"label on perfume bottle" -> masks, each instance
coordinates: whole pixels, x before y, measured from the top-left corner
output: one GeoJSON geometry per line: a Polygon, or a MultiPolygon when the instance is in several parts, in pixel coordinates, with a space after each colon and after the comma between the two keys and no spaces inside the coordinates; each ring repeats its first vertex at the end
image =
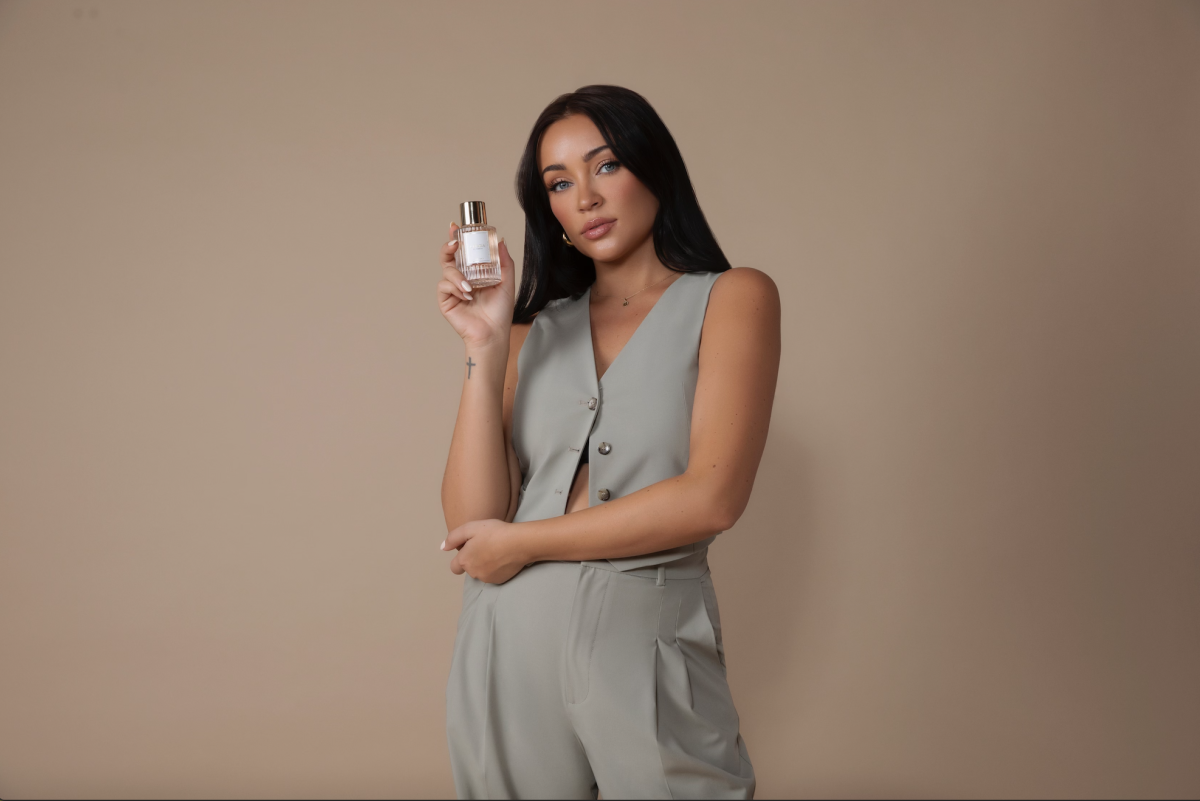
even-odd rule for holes
{"type": "Polygon", "coordinates": [[[464,250],[465,264],[469,266],[474,264],[491,262],[489,231],[475,231],[462,234],[462,246],[464,250]]]}

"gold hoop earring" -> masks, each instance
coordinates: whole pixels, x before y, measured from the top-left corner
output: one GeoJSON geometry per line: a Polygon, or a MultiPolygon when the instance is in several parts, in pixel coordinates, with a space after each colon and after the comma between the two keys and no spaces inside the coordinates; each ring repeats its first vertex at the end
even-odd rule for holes
{"type": "Polygon", "coordinates": [[[575,247],[569,239],[563,230],[562,237],[565,244],[569,247],[575,247]]]}

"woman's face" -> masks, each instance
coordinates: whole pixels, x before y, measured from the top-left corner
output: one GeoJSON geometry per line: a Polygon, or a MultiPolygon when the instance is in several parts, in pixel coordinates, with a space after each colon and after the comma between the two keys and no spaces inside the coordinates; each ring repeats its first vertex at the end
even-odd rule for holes
{"type": "Polygon", "coordinates": [[[640,180],[619,163],[596,126],[588,116],[576,113],[554,123],[543,133],[538,161],[553,213],[576,248],[585,255],[599,262],[619,261],[649,241],[659,206],[658,200],[640,180]]]}

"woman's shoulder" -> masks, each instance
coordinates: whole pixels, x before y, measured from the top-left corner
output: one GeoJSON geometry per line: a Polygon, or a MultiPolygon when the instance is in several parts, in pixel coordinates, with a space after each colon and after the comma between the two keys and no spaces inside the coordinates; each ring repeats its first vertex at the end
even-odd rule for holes
{"type": "Polygon", "coordinates": [[[777,306],[779,302],[778,288],[772,278],[766,273],[751,267],[734,267],[718,274],[712,285],[709,303],[714,304],[741,307],[747,304],[759,305],[763,303],[769,303],[777,306]]]}
{"type": "Polygon", "coordinates": [[[533,325],[539,318],[548,320],[552,322],[558,314],[574,301],[579,299],[568,296],[552,299],[546,302],[541,309],[532,313],[530,321],[524,325],[533,325]]]}
{"type": "Polygon", "coordinates": [[[775,282],[764,272],[750,267],[735,267],[721,273],[712,285],[704,318],[702,338],[715,337],[719,340],[748,336],[765,341],[778,338],[781,320],[780,300],[775,282]]]}
{"type": "Polygon", "coordinates": [[[549,300],[538,313],[545,316],[553,315],[556,311],[563,308],[568,305],[581,299],[582,295],[576,296],[565,296],[549,300]]]}

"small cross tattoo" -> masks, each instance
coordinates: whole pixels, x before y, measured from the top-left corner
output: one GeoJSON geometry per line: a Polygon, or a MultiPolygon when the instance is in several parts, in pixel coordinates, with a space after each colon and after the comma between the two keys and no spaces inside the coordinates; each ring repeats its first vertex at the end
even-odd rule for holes
{"type": "Polygon", "coordinates": [[[467,360],[468,372],[468,380],[471,376],[471,367],[478,365],[472,361],[470,355],[467,360]]]}

